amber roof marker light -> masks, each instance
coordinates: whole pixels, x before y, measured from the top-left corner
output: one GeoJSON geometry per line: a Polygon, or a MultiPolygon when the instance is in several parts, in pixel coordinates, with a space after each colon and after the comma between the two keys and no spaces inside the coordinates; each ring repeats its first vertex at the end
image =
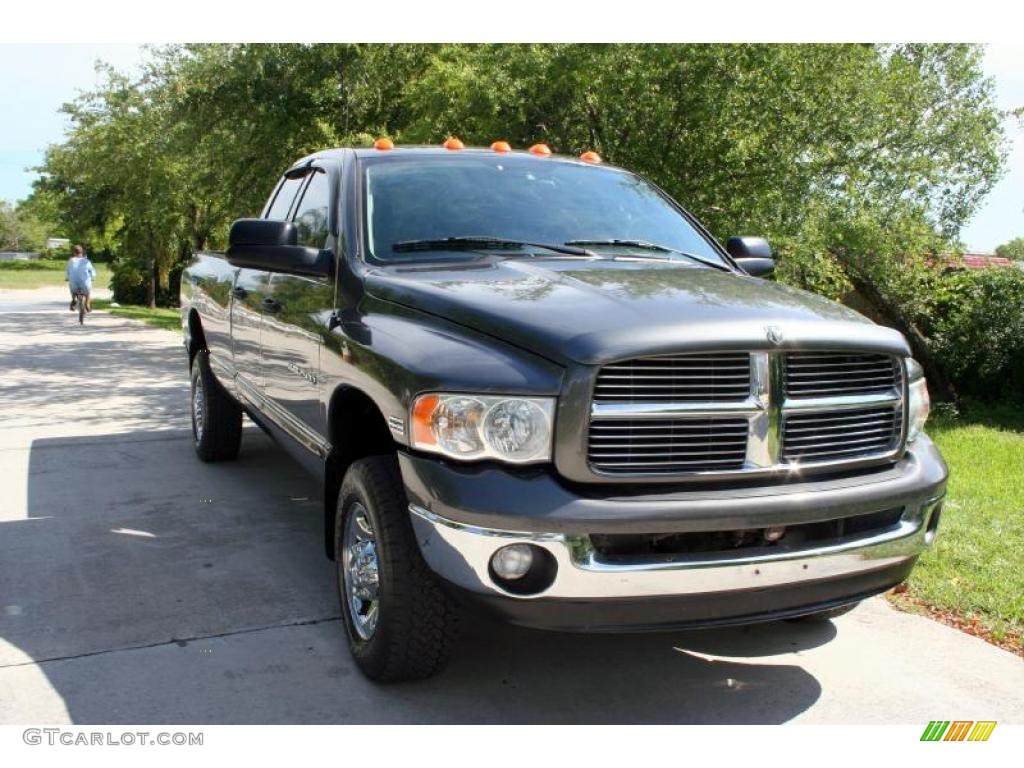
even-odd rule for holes
{"type": "Polygon", "coordinates": [[[597,164],[602,162],[602,159],[598,153],[593,151],[586,151],[580,155],[580,159],[584,161],[584,162],[597,164]]]}
{"type": "Polygon", "coordinates": [[[537,143],[528,148],[528,152],[535,155],[547,157],[551,155],[552,153],[551,149],[544,143],[537,143]]]}
{"type": "Polygon", "coordinates": [[[511,152],[511,147],[509,143],[505,141],[500,140],[493,142],[490,146],[491,150],[495,152],[502,153],[506,153],[511,152]]]}
{"type": "Polygon", "coordinates": [[[448,138],[442,145],[445,149],[450,150],[460,150],[464,149],[464,145],[462,141],[456,137],[453,136],[448,138]]]}
{"type": "Polygon", "coordinates": [[[389,150],[394,149],[394,144],[391,139],[382,137],[383,138],[379,138],[374,142],[373,147],[378,150],[389,150]]]}

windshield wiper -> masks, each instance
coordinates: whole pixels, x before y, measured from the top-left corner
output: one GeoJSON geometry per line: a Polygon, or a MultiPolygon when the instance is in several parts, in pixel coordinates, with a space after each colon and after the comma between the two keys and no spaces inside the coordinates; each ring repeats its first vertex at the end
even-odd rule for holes
{"type": "Polygon", "coordinates": [[[679,255],[707,266],[724,271],[733,272],[725,263],[717,262],[698,255],[643,240],[625,239],[612,239],[578,239],[567,241],[564,245],[571,246],[603,246],[601,245],[628,247],[679,255]]]}
{"type": "Polygon", "coordinates": [[[490,249],[496,250],[528,248],[542,248],[554,252],[579,257],[600,258],[586,249],[568,244],[560,245],[484,236],[458,236],[438,239],[409,240],[392,243],[391,247],[394,252],[490,249]]]}

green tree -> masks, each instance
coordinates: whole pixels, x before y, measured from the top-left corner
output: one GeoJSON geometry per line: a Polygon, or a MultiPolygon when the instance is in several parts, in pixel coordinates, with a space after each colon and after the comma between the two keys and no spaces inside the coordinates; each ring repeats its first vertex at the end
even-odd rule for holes
{"type": "Polygon", "coordinates": [[[1007,258],[1016,261],[1024,261],[1024,237],[1019,237],[999,246],[995,250],[995,254],[1000,257],[1007,258]]]}
{"type": "Polygon", "coordinates": [[[402,136],[408,140],[437,141],[454,132],[476,144],[502,137],[520,145],[543,139],[560,151],[596,150],[608,160],[647,174],[691,209],[720,239],[738,233],[761,233],[771,238],[781,259],[780,278],[840,298],[855,289],[881,316],[904,332],[943,397],[954,395],[919,326],[928,311],[927,300],[915,288],[928,279],[927,254],[947,247],[998,177],[1006,154],[991,83],[980,71],[980,48],[964,45],[844,46],[560,45],[478,46],[444,46],[407,92],[415,117],[402,136]]]}
{"type": "Polygon", "coordinates": [[[252,45],[173,45],[152,50],[144,73],[133,81],[108,71],[102,87],[65,108],[71,124],[67,139],[48,153],[39,189],[53,196],[66,230],[112,249],[127,269],[151,275],[150,300],[155,300],[158,286],[193,250],[223,246],[232,219],[258,213],[279,173],[298,156],[329,146],[368,144],[377,134],[408,142],[438,142],[453,134],[481,146],[501,137],[520,147],[544,140],[560,153],[595,149],[608,161],[644,173],[694,212],[717,237],[760,233],[770,238],[780,259],[779,279],[837,298],[855,299],[906,335],[941,398],[955,395],[929,337],[941,280],[928,255],[955,248],[958,233],[1003,170],[1005,143],[991,81],[981,73],[981,48],[968,45],[252,45]]]}
{"type": "Polygon", "coordinates": [[[38,252],[44,249],[47,236],[47,225],[31,210],[22,204],[15,206],[0,199],[0,250],[38,252]]]}

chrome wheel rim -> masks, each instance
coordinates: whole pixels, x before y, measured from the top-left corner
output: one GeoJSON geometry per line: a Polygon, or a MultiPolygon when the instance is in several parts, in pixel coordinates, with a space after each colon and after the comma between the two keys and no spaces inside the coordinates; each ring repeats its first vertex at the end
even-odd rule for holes
{"type": "Polygon", "coordinates": [[[204,424],[203,401],[203,387],[202,378],[198,377],[193,388],[192,399],[192,418],[194,437],[197,442],[201,441],[204,424]]]}
{"type": "Polygon", "coordinates": [[[350,507],[346,521],[343,541],[342,564],[344,596],[347,602],[353,627],[362,640],[370,640],[376,628],[379,614],[379,563],[376,536],[368,513],[363,504],[357,501],[350,507]]]}

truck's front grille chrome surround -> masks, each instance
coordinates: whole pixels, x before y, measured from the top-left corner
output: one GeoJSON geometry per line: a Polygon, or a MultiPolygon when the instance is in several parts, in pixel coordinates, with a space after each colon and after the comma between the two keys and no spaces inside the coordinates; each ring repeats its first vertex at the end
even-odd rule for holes
{"type": "Polygon", "coordinates": [[[812,352],[738,352],[679,354],[630,360],[603,366],[596,378],[587,439],[587,456],[591,470],[599,475],[688,477],[768,474],[895,459],[905,444],[905,378],[901,358],[873,352],[816,351],[812,352]]]}

